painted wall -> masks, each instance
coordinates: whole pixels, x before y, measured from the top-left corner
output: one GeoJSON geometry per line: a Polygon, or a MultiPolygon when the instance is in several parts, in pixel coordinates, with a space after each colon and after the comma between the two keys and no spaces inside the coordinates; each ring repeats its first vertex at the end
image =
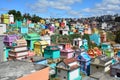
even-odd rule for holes
{"type": "Polygon", "coordinates": [[[2,34],[6,32],[6,24],[0,24],[0,34],[2,34]]]}
{"type": "Polygon", "coordinates": [[[4,50],[4,42],[3,44],[4,35],[0,35],[0,62],[3,62],[4,60],[4,55],[5,57],[4,50]]]}
{"type": "Polygon", "coordinates": [[[80,69],[76,69],[72,71],[69,73],[69,80],[74,80],[80,76],[80,69]]]}
{"type": "Polygon", "coordinates": [[[28,33],[28,27],[21,27],[20,31],[21,30],[20,32],[24,34],[24,33],[28,33]]]}
{"type": "Polygon", "coordinates": [[[49,67],[45,68],[41,70],[34,72],[30,74],[17,79],[18,80],[48,80],[49,78],[49,67]]]}
{"type": "Polygon", "coordinates": [[[60,79],[61,80],[68,80],[67,70],[66,72],[66,70],[58,69],[57,70],[57,75],[60,79]]]}

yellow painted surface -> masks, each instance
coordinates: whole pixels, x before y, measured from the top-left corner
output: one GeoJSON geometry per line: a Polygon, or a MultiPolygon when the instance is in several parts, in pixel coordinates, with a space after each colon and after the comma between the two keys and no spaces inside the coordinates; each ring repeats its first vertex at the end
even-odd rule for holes
{"type": "Polygon", "coordinates": [[[45,41],[37,41],[39,42],[35,42],[34,45],[34,47],[35,45],[34,50],[37,55],[40,55],[44,52],[44,48],[49,44],[45,41]]]}

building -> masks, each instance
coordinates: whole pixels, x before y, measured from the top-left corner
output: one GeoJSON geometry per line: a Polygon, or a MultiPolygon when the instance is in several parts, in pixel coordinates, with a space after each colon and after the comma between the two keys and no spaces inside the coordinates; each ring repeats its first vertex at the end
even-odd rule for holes
{"type": "Polygon", "coordinates": [[[12,46],[12,43],[19,38],[18,37],[17,35],[7,35],[4,37],[4,41],[3,41],[6,47],[7,46],[12,46]]]}
{"type": "Polygon", "coordinates": [[[59,30],[59,34],[64,35],[68,35],[69,30],[66,28],[62,29],[64,28],[60,28],[59,30]]]}
{"type": "Polygon", "coordinates": [[[47,41],[38,41],[34,43],[34,50],[37,55],[39,55],[43,56],[44,50],[44,48],[48,45],[47,41]]]}
{"type": "Polygon", "coordinates": [[[78,46],[80,48],[81,45],[82,47],[82,39],[80,38],[76,38],[74,39],[73,40],[73,46],[78,46]]]}
{"type": "Polygon", "coordinates": [[[109,43],[102,43],[101,45],[101,49],[104,50],[111,49],[111,44],[109,43]]]}
{"type": "Polygon", "coordinates": [[[82,78],[80,74],[80,68],[79,64],[75,58],[68,58],[70,59],[65,59],[57,64],[56,68],[56,72],[57,76],[60,80],[81,80],[82,78]]]}
{"type": "Polygon", "coordinates": [[[110,71],[110,75],[114,77],[116,77],[114,76],[120,77],[120,63],[118,63],[120,62],[116,63],[112,65],[111,64],[110,71]]]}
{"type": "Polygon", "coordinates": [[[2,62],[6,60],[5,52],[4,48],[5,50],[5,46],[3,42],[4,38],[4,35],[0,35],[0,46],[1,44],[0,49],[0,62],[2,62]]]}
{"type": "Polygon", "coordinates": [[[1,24],[0,22],[0,31],[1,29],[0,34],[4,34],[6,31],[6,26],[8,25],[4,24],[1,24]]]}
{"type": "Polygon", "coordinates": [[[14,23],[14,16],[15,15],[11,14],[9,16],[9,23],[14,23]]]}
{"type": "Polygon", "coordinates": [[[100,43],[101,39],[100,41],[100,35],[95,33],[90,36],[90,40],[92,41],[99,46],[101,42],[100,43]]]}
{"type": "Polygon", "coordinates": [[[28,33],[28,27],[20,27],[20,33],[23,34],[28,33]]]}
{"type": "Polygon", "coordinates": [[[71,44],[69,43],[61,43],[57,46],[60,48],[60,53],[61,57],[66,59],[67,58],[73,58],[74,56],[74,50],[71,49],[71,44]]]}
{"type": "Polygon", "coordinates": [[[34,50],[34,42],[41,40],[40,39],[40,35],[39,35],[35,33],[30,33],[26,35],[25,34],[25,38],[27,42],[27,47],[28,45],[29,50],[34,50]]]}
{"type": "Polygon", "coordinates": [[[12,60],[10,61],[0,63],[0,68],[1,66],[0,71],[1,74],[0,75],[0,80],[49,80],[49,67],[48,66],[35,64],[29,62],[14,60],[13,62],[12,60]]]}
{"type": "Polygon", "coordinates": [[[51,42],[51,37],[49,35],[45,35],[40,37],[42,39],[40,40],[46,41],[50,46],[51,42]]]}
{"type": "Polygon", "coordinates": [[[88,41],[85,39],[82,40],[83,42],[82,41],[83,45],[82,45],[86,51],[87,50],[89,49],[88,45],[88,41]]]}
{"type": "Polygon", "coordinates": [[[9,14],[2,14],[1,17],[1,22],[5,24],[9,24],[9,14]]]}
{"type": "Polygon", "coordinates": [[[92,74],[96,72],[104,72],[102,73],[109,71],[110,70],[110,66],[112,63],[112,58],[106,56],[106,55],[103,55],[99,56],[91,60],[91,62],[90,73],[92,74]]]}
{"type": "Polygon", "coordinates": [[[85,52],[81,52],[80,55],[78,55],[77,59],[80,65],[80,68],[82,72],[88,76],[90,75],[90,69],[91,57],[85,52]]]}
{"type": "Polygon", "coordinates": [[[105,31],[102,31],[102,33],[100,35],[101,42],[106,42],[107,40],[106,36],[107,38],[107,36],[105,31]]]}
{"type": "Polygon", "coordinates": [[[46,58],[50,59],[48,58],[52,59],[55,59],[60,58],[60,50],[57,45],[48,45],[44,50],[44,58],[48,59],[46,58]]]}

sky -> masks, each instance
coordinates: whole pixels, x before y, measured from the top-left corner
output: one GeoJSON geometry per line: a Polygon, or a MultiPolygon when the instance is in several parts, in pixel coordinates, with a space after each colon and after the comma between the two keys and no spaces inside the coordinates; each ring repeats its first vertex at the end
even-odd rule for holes
{"type": "Polygon", "coordinates": [[[31,15],[35,14],[41,17],[46,18],[53,17],[57,18],[55,17],[66,18],[78,18],[85,17],[98,16],[107,14],[111,14],[113,15],[117,13],[120,14],[120,0],[0,0],[0,14],[6,13],[10,10],[13,10],[14,9],[21,12],[22,14],[26,13],[30,13],[31,15]]]}

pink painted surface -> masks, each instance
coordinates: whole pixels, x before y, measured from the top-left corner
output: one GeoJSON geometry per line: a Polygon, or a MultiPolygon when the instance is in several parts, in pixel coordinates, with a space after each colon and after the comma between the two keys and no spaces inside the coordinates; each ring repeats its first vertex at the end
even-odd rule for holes
{"type": "Polygon", "coordinates": [[[29,56],[34,56],[36,54],[32,51],[28,51],[28,56],[31,57],[29,56]]]}
{"type": "Polygon", "coordinates": [[[61,56],[64,57],[68,58],[72,58],[73,56],[74,51],[72,49],[68,49],[66,50],[61,50],[61,56]]]}

